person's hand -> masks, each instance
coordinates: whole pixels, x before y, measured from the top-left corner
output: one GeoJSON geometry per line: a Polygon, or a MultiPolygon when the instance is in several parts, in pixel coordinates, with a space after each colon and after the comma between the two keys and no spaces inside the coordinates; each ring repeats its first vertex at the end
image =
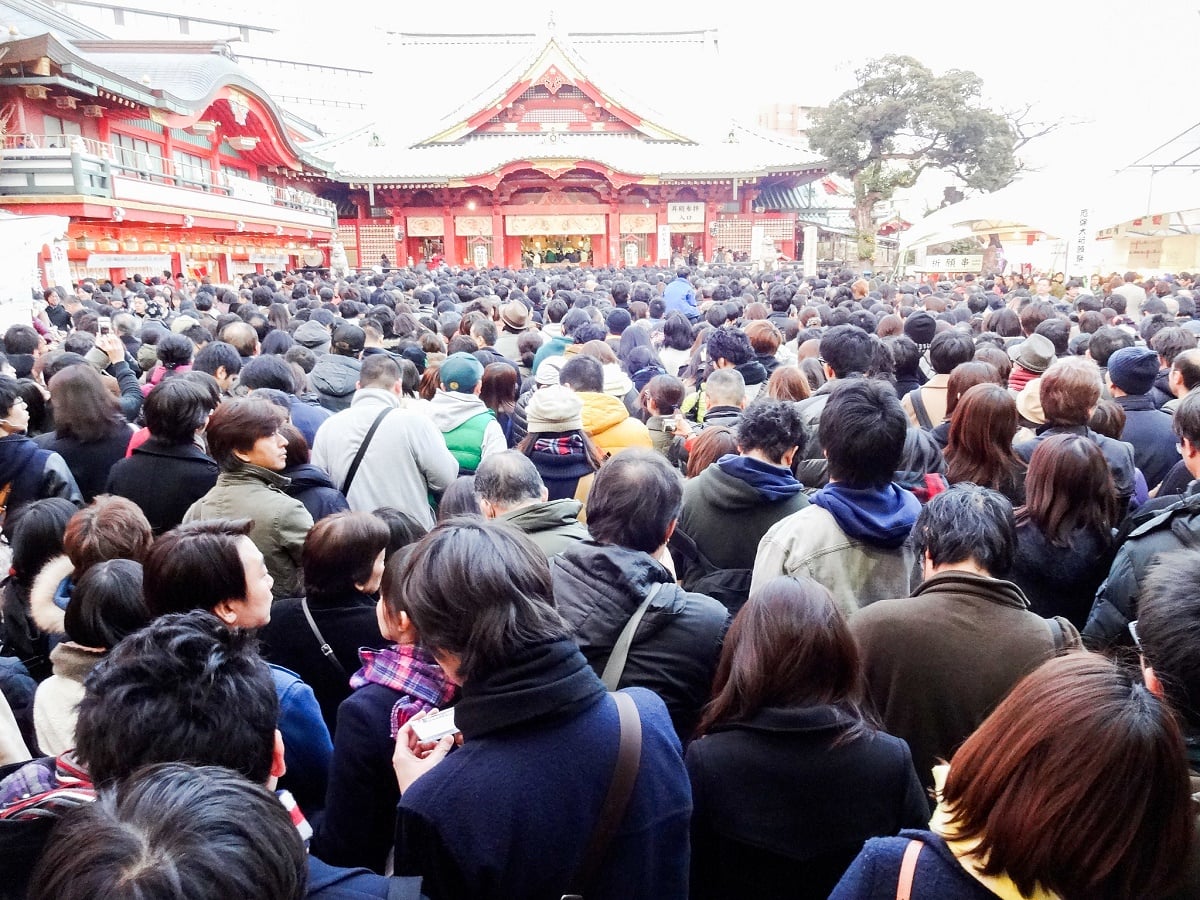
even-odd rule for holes
{"type": "Polygon", "coordinates": [[[447,735],[436,742],[420,742],[412,729],[412,723],[424,717],[426,713],[422,712],[407,721],[397,733],[395,749],[392,762],[401,795],[422,775],[429,771],[443,759],[455,745],[455,735],[447,735]]]}
{"type": "Polygon", "coordinates": [[[115,364],[124,361],[125,357],[125,351],[124,346],[119,337],[113,334],[101,335],[96,338],[95,346],[107,354],[111,364],[115,364]]]}

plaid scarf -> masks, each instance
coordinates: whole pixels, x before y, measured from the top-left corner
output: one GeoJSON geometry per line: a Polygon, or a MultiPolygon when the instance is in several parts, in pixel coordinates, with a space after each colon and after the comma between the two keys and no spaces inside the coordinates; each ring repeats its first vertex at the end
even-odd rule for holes
{"type": "Polygon", "coordinates": [[[533,446],[533,452],[553,454],[559,456],[570,456],[581,455],[585,452],[582,437],[576,433],[552,438],[545,437],[536,439],[533,446]]]}
{"type": "Polygon", "coordinates": [[[394,739],[401,726],[410,718],[420,712],[443,707],[455,697],[457,687],[449,682],[435,659],[423,648],[413,645],[396,645],[383,650],[360,649],[359,655],[363,665],[351,678],[350,685],[353,690],[368,684],[378,684],[404,695],[393,707],[391,715],[391,735],[394,739]]]}
{"type": "Polygon", "coordinates": [[[57,816],[95,798],[95,791],[89,776],[74,759],[72,750],[58,757],[32,761],[14,772],[0,784],[0,820],[30,820],[57,816]]]}

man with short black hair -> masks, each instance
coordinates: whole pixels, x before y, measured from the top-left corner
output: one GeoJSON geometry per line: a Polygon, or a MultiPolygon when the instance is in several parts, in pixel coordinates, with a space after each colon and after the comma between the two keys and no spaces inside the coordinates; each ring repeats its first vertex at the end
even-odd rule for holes
{"type": "Polygon", "coordinates": [[[807,506],[808,500],[790,468],[794,456],[803,450],[807,437],[801,417],[794,404],[762,397],[746,408],[736,426],[740,455],[727,455],[685,482],[682,511],[671,549],[683,587],[710,595],[724,604],[734,616],[749,594],[751,576],[760,540],[775,523],[807,506]]]}
{"type": "Polygon", "coordinates": [[[928,355],[934,374],[924,385],[913,390],[901,399],[901,404],[912,425],[930,431],[945,420],[946,414],[949,377],[955,367],[974,358],[975,346],[969,333],[952,329],[935,336],[930,345],[928,355]]]}
{"type": "Polygon", "coordinates": [[[824,454],[820,426],[824,409],[837,382],[865,375],[870,369],[874,356],[876,339],[858,327],[846,324],[830,328],[820,339],[819,358],[827,381],[811,395],[797,404],[812,438],[795,470],[798,478],[807,488],[822,487],[828,480],[828,464],[824,454]]]}
{"type": "Polygon", "coordinates": [[[521,530],[550,558],[589,536],[586,528],[578,519],[583,504],[571,498],[549,501],[547,490],[533,462],[524,454],[514,450],[505,450],[482,461],[476,471],[474,485],[483,516],[505,522],[521,530]]]}
{"type": "Polygon", "coordinates": [[[641,686],[655,691],[665,701],[681,741],[689,740],[709,694],[728,618],[727,609],[709,596],[684,591],[660,560],[677,524],[682,502],[682,478],[663,456],[651,450],[631,449],[606,462],[597,472],[588,499],[588,527],[593,539],[576,543],[551,560],[555,600],[560,612],[575,631],[575,640],[597,674],[603,672],[623,630],[636,617],[634,638],[618,686],[641,686]]]}
{"type": "Polygon", "coordinates": [[[763,537],[756,556],[751,592],[778,575],[809,576],[828,588],[847,616],[880,599],[908,594],[916,553],[907,539],[921,507],[915,496],[892,481],[902,456],[908,427],[907,418],[889,385],[863,377],[840,382],[830,391],[822,418],[829,483],[810,497],[810,505],[776,523],[763,537]]]}
{"type": "Polygon", "coordinates": [[[868,692],[883,721],[884,730],[908,742],[918,776],[927,787],[933,784],[932,767],[940,760],[948,759],[1021,678],[1060,651],[1080,646],[1079,634],[1066,618],[1045,619],[1030,611],[1028,601],[1017,586],[1000,578],[1010,568],[1018,544],[1012,504],[999,493],[967,483],[935,496],[923,509],[913,534],[922,548],[924,583],[909,597],[903,595],[865,607],[850,619],[850,629],[862,654],[868,692]]]}
{"type": "Polygon", "coordinates": [[[283,358],[274,354],[252,357],[242,368],[238,379],[240,387],[250,393],[262,389],[281,391],[286,396],[290,419],[311,447],[322,424],[333,414],[327,409],[314,403],[307,402],[296,394],[297,387],[292,365],[283,358]]]}

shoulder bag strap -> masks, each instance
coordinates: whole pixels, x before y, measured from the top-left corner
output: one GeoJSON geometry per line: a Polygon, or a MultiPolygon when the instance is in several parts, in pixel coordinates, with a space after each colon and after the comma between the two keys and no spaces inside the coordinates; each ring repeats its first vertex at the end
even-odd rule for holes
{"type": "Polygon", "coordinates": [[[1055,655],[1061,654],[1067,645],[1067,640],[1065,632],[1061,623],[1057,617],[1051,617],[1046,620],[1051,631],[1055,655]]]}
{"type": "Polygon", "coordinates": [[[934,426],[928,411],[924,403],[922,393],[922,388],[918,387],[909,393],[908,397],[922,429],[927,430],[931,430],[934,426]]]}
{"type": "Polygon", "coordinates": [[[347,675],[344,668],[337,658],[332,648],[321,633],[309,608],[306,598],[301,598],[301,604],[302,610],[308,625],[319,646],[320,651],[343,677],[347,675]]]}
{"type": "Polygon", "coordinates": [[[581,864],[572,880],[573,892],[564,894],[562,900],[582,900],[584,891],[590,889],[601,864],[623,818],[633,791],[640,765],[642,728],[636,704],[628,694],[612,693],[619,715],[619,746],[615,767],[597,823],[593,831],[581,864]]]}
{"type": "Polygon", "coordinates": [[[900,869],[896,896],[896,900],[909,900],[912,896],[912,890],[918,858],[924,847],[924,843],[918,840],[912,839],[908,844],[903,855],[900,869]]]}
{"type": "Polygon", "coordinates": [[[616,691],[626,665],[635,633],[653,599],[665,584],[661,582],[654,585],[629,620],[618,637],[603,671],[601,679],[609,691],[616,691]]]}
{"type": "Polygon", "coordinates": [[[359,447],[354,459],[343,483],[341,491],[343,496],[347,496],[352,483],[355,477],[367,449],[383,419],[392,411],[393,407],[387,406],[376,418],[373,422],[359,447]]]}

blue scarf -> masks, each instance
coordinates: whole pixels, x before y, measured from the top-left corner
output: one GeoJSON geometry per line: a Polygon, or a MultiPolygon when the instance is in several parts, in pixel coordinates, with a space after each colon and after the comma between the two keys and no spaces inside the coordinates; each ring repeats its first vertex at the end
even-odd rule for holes
{"type": "Polygon", "coordinates": [[[717,465],[725,473],[744,482],[756,490],[766,503],[788,499],[801,492],[802,486],[788,468],[767,463],[753,458],[732,454],[727,454],[718,460],[717,465]]]}
{"type": "Polygon", "coordinates": [[[831,513],[841,529],[848,537],[878,548],[893,549],[900,547],[906,540],[920,512],[921,504],[914,495],[892,482],[881,488],[850,488],[837,483],[832,483],[811,496],[811,502],[831,513]]]}

